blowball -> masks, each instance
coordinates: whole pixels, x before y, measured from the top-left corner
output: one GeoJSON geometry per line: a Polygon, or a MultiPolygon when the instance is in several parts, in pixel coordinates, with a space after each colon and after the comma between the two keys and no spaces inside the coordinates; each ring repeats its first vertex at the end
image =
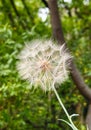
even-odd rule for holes
{"type": "Polygon", "coordinates": [[[18,57],[19,61],[17,65],[17,69],[22,79],[28,80],[34,87],[39,86],[45,91],[49,91],[52,90],[52,83],[60,83],[60,84],[64,82],[68,77],[68,69],[70,62],[70,61],[72,57],[67,51],[67,49],[65,49],[65,45],[60,46],[56,44],[52,44],[54,43],[50,40],[34,40],[26,45],[20,53],[18,57]]]}

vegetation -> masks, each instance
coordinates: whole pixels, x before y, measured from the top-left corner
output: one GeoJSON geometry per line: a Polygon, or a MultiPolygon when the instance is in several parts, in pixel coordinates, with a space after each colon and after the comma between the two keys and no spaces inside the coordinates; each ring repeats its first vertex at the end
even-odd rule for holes
{"type": "MultiPolygon", "coordinates": [[[[67,125],[57,119],[63,118],[67,120],[65,115],[63,111],[60,107],[57,101],[55,96],[52,92],[48,92],[44,93],[39,89],[30,89],[30,85],[26,81],[22,81],[16,69],[16,65],[18,60],[17,56],[22,48],[23,48],[25,43],[29,42],[34,39],[43,38],[52,38],[52,32],[50,19],[50,15],[48,12],[46,20],[43,20],[40,16],[41,9],[45,10],[49,7],[45,0],[39,0],[37,3],[36,0],[6,0],[0,0],[0,6],[1,10],[0,13],[0,130],[38,130],[36,129],[43,130],[68,130],[72,129],[67,126],[67,125]]],[[[90,88],[91,84],[91,59],[90,61],[91,53],[90,49],[91,47],[90,39],[91,41],[91,32],[90,28],[91,20],[91,1],[80,0],[79,1],[72,0],[72,2],[66,2],[62,0],[58,0],[59,14],[61,14],[61,19],[63,31],[66,43],[75,59],[75,62],[84,79],[84,81],[90,88]]],[[[80,93],[77,87],[73,82],[73,81],[70,75],[69,79],[63,84],[58,87],[58,92],[65,106],[70,114],[75,113],[79,114],[79,117],[73,118],[75,125],[81,130],[85,130],[85,123],[86,117],[88,110],[88,106],[90,105],[89,100],[84,98],[84,95],[80,94],[80,93]]]]}

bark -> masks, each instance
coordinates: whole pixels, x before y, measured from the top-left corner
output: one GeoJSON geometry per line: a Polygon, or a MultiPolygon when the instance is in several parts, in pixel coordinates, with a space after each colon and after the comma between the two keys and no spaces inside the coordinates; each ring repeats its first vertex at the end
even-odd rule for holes
{"type": "MultiPolygon", "coordinates": [[[[59,42],[57,43],[63,44],[65,42],[63,33],[62,29],[62,25],[61,24],[58,10],[57,1],[58,0],[49,0],[48,3],[50,11],[51,22],[53,33],[54,38],[59,42]]],[[[70,74],[71,72],[72,79],[75,84],[77,88],[84,97],[89,101],[91,101],[91,90],[84,82],[84,80],[81,75],[79,71],[74,63],[74,61],[72,61],[71,64],[71,69],[70,74]]],[[[90,103],[87,115],[86,122],[88,125],[90,129],[91,130],[90,124],[91,122],[89,118],[91,117],[91,105],[90,103]]]]}
{"type": "Polygon", "coordinates": [[[64,37],[62,29],[62,25],[60,19],[57,6],[57,0],[49,0],[48,4],[49,4],[50,13],[51,19],[51,23],[53,32],[53,36],[58,42],[58,43],[62,44],[65,43],[64,37]]]}
{"type": "Polygon", "coordinates": [[[86,120],[87,128],[88,126],[89,130],[91,130],[91,104],[90,102],[88,109],[86,120]]]}
{"type": "Polygon", "coordinates": [[[76,86],[79,90],[82,95],[88,100],[90,101],[91,99],[91,89],[85,84],[83,79],[81,75],[73,61],[72,60],[71,67],[71,75],[74,82],[76,86]]]}

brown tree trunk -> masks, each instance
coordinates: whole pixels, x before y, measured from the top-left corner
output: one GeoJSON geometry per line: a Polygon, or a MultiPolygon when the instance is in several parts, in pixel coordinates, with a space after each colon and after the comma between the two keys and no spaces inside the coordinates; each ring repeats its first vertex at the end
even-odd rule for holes
{"type": "Polygon", "coordinates": [[[91,103],[89,103],[87,114],[86,118],[86,122],[87,126],[89,129],[90,130],[91,130],[91,103]]]}
{"type": "Polygon", "coordinates": [[[59,15],[57,5],[57,0],[49,0],[49,3],[48,1],[50,12],[51,22],[53,33],[53,37],[59,42],[57,43],[64,44],[65,42],[63,33],[62,26],[59,15]]]}
{"type": "MultiPolygon", "coordinates": [[[[61,24],[58,10],[57,1],[58,0],[48,0],[48,3],[50,11],[51,22],[53,33],[54,38],[59,42],[57,43],[63,44],[65,42],[63,33],[62,29],[62,25],[61,24]]],[[[75,64],[74,65],[74,61],[72,61],[71,64],[71,72],[70,70],[72,78],[72,79],[74,82],[76,86],[79,90],[82,95],[89,101],[91,100],[91,89],[85,84],[83,79],[75,64]]],[[[90,105],[90,108],[88,110],[87,118],[86,122],[88,125],[90,129],[91,130],[90,124],[91,122],[88,118],[90,118],[91,116],[90,113],[91,115],[91,110],[90,112],[91,107],[90,105]],[[88,116],[89,114],[90,116],[88,116]]]]}

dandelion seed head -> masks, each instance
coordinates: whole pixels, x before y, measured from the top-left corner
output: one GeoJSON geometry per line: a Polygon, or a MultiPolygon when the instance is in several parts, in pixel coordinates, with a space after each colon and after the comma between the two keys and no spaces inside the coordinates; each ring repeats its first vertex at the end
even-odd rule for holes
{"type": "Polygon", "coordinates": [[[44,91],[51,90],[52,90],[52,83],[60,83],[60,84],[64,82],[68,77],[68,67],[70,62],[71,56],[67,51],[65,48],[65,45],[60,46],[56,44],[52,44],[54,43],[50,40],[44,40],[46,41],[40,40],[35,40],[30,43],[25,45],[24,49],[21,51],[18,57],[19,61],[17,65],[17,69],[19,73],[22,78],[23,79],[27,80],[33,84],[35,86],[37,85],[41,87],[44,91]]]}

